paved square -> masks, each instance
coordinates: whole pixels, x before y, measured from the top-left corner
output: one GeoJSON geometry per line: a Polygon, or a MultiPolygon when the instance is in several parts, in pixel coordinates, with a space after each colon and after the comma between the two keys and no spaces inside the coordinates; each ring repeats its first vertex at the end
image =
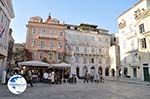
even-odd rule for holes
{"type": "Polygon", "coordinates": [[[123,83],[107,81],[104,83],[98,83],[100,84],[92,83],[84,84],[83,82],[79,82],[76,84],[70,84],[52,85],[40,83],[34,84],[34,88],[29,86],[25,92],[23,94],[19,95],[14,95],[9,92],[6,86],[2,85],[0,85],[0,99],[150,99],[150,86],[139,85],[133,84],[123,83]]]}

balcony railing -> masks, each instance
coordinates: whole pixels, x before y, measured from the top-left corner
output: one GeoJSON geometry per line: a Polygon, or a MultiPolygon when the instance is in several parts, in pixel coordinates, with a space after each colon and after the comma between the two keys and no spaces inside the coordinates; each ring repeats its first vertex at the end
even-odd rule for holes
{"type": "Polygon", "coordinates": [[[49,51],[56,51],[57,49],[56,48],[50,49],[50,47],[38,47],[38,50],[49,51]]]}
{"type": "Polygon", "coordinates": [[[58,37],[54,35],[54,36],[49,35],[45,34],[41,34],[43,35],[39,35],[39,38],[43,38],[52,39],[57,39],[58,37]]]}

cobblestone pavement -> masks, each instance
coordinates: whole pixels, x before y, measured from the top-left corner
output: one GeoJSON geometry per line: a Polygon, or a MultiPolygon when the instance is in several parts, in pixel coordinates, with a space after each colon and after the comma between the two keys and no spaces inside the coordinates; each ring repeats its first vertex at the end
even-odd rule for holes
{"type": "Polygon", "coordinates": [[[138,85],[134,84],[122,83],[117,82],[105,81],[105,83],[98,83],[100,84],[92,83],[84,84],[83,82],[79,82],[76,84],[68,84],[54,85],[44,84],[40,83],[34,84],[34,87],[30,87],[30,85],[23,94],[19,95],[15,95],[10,93],[8,90],[6,85],[0,85],[0,99],[150,99],[150,86],[138,85]]]}

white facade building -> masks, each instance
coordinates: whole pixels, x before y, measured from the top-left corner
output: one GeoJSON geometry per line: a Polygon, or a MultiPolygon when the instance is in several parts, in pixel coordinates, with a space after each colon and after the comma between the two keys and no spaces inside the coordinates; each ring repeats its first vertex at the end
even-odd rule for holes
{"type": "Polygon", "coordinates": [[[11,0],[0,0],[0,77],[1,79],[1,74],[3,70],[5,70],[6,65],[6,61],[8,49],[8,44],[9,38],[8,40],[9,36],[9,26],[12,18],[14,18],[14,13],[13,9],[12,2],[11,0]]]}
{"type": "Polygon", "coordinates": [[[118,17],[119,33],[120,53],[121,63],[122,69],[124,76],[134,78],[138,78],[142,80],[144,80],[143,64],[142,61],[146,60],[140,55],[141,53],[140,47],[141,35],[139,35],[142,27],[143,27],[142,22],[140,25],[139,23],[140,17],[148,8],[149,10],[150,4],[150,0],[141,0],[138,2],[133,6],[123,13],[118,17]]]}
{"type": "MultiPolygon", "coordinates": [[[[99,70],[99,68],[101,68],[101,72],[105,70],[105,68],[108,68],[108,70],[110,65],[109,62],[109,55],[110,39],[110,35],[109,35],[107,30],[99,31],[99,32],[95,30],[96,31],[92,30],[94,31],[81,30],[81,25],[79,26],[67,25],[70,27],[65,30],[66,40],[66,53],[67,53],[66,57],[66,61],[71,64],[72,64],[73,69],[72,67],[71,72],[73,74],[77,74],[77,76],[82,77],[85,75],[85,71],[88,71],[88,73],[92,74],[90,75],[97,74],[99,70]]],[[[84,24],[86,28],[87,27],[90,27],[91,25],[84,24]]],[[[106,73],[106,74],[110,75],[109,74],[109,73],[106,73]]],[[[105,74],[105,73],[104,71],[103,74],[105,74]]]]}

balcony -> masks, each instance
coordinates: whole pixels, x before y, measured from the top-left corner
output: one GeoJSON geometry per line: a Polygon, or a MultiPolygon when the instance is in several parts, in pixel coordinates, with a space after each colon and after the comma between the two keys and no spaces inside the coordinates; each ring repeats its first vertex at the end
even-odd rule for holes
{"type": "Polygon", "coordinates": [[[57,51],[56,48],[51,49],[48,47],[38,47],[38,50],[43,51],[57,51]]]}
{"type": "Polygon", "coordinates": [[[41,34],[43,35],[39,35],[39,38],[48,39],[57,39],[58,37],[54,35],[55,36],[51,36],[46,34],[41,34]]]}

